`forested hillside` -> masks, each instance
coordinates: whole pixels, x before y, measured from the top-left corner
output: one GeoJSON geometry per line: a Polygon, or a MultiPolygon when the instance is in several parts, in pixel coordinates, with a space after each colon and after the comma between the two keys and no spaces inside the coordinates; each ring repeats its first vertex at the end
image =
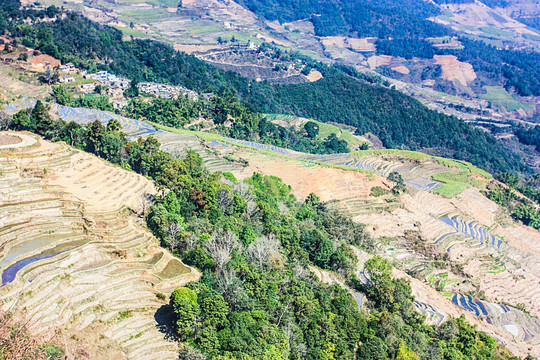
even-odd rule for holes
{"type": "MultiPolygon", "coordinates": [[[[326,76],[323,80],[307,84],[293,85],[273,85],[266,82],[251,82],[235,73],[219,70],[192,56],[175,51],[171,46],[156,41],[142,40],[122,41],[122,35],[118,30],[92,22],[76,14],[70,13],[63,19],[31,25],[22,22],[22,18],[48,17],[47,12],[18,11],[9,6],[14,0],[3,4],[4,8],[12,13],[8,26],[9,31],[20,39],[22,44],[41,50],[66,62],[70,61],[90,71],[104,69],[137,81],[153,81],[180,85],[199,91],[212,91],[218,93],[226,89],[234,89],[242,101],[255,111],[280,112],[309,117],[325,122],[330,121],[357,126],[359,135],[369,131],[380,137],[386,147],[414,149],[470,161],[493,172],[502,171],[528,171],[525,164],[501,145],[490,135],[477,130],[455,118],[431,111],[414,99],[379,85],[367,83],[358,73],[341,68],[330,68],[319,63],[312,63],[326,76]]],[[[425,11],[412,6],[411,11],[425,11]]]]}
{"type": "Polygon", "coordinates": [[[432,36],[442,36],[450,33],[445,27],[424,19],[439,14],[440,10],[435,6],[427,2],[411,0],[401,1],[378,0],[374,1],[362,0],[357,1],[335,0],[330,1],[316,0],[297,1],[293,0],[241,0],[239,3],[266,19],[287,22],[302,19],[311,19],[314,25],[316,34],[320,36],[339,35],[372,36],[384,38],[389,37],[432,36]]]}
{"type": "Polygon", "coordinates": [[[536,52],[528,52],[508,50],[500,50],[481,41],[472,40],[462,36],[460,40],[464,49],[437,49],[430,42],[416,38],[383,40],[376,41],[378,53],[408,59],[415,57],[427,59],[431,59],[436,54],[445,54],[455,55],[459,61],[470,63],[475,71],[490,81],[502,84],[507,90],[516,92],[522,96],[540,96],[540,55],[536,52]]]}
{"type": "MultiPolygon", "coordinates": [[[[364,37],[371,36],[380,38],[376,43],[378,53],[409,59],[413,57],[432,58],[434,54],[452,54],[458,56],[459,60],[471,63],[475,70],[485,73],[485,78],[501,83],[508,89],[512,89],[522,96],[540,95],[540,77],[539,68],[540,55],[535,52],[529,52],[506,50],[498,50],[492,46],[480,41],[474,41],[467,38],[459,38],[465,48],[445,50],[434,48],[425,38],[457,34],[451,29],[425,19],[439,14],[441,9],[428,2],[411,0],[395,2],[383,0],[371,1],[347,1],[335,0],[331,1],[309,0],[294,1],[288,0],[242,0],[240,3],[264,18],[284,22],[309,18],[315,27],[316,36],[344,35],[354,37],[364,37]]],[[[437,4],[472,2],[469,0],[439,0],[437,4]]],[[[505,1],[483,1],[489,6],[505,6],[505,1]]]]}
{"type": "Polygon", "coordinates": [[[292,85],[271,85],[263,83],[253,85],[263,87],[262,91],[252,91],[252,101],[266,112],[294,113],[300,116],[309,117],[356,126],[359,134],[371,132],[377,135],[388,148],[399,148],[405,145],[411,149],[428,151],[432,154],[468,160],[493,172],[503,168],[522,170],[527,170],[519,157],[510,153],[493,136],[458,119],[429,110],[418,101],[397,91],[362,83],[341,73],[332,71],[331,75],[315,83],[292,85]]]}
{"type": "Polygon", "coordinates": [[[375,256],[365,264],[366,283],[360,283],[356,277],[356,257],[350,247],[371,251],[374,243],[362,225],[356,223],[312,194],[303,202],[298,202],[291,192],[291,188],[276,177],[256,174],[240,182],[231,174],[211,173],[204,168],[201,156],[189,150],[184,158],[175,158],[159,149],[160,143],[153,137],[129,142],[114,119],[105,127],[98,120],[86,126],[51,119],[44,104],[38,101],[33,109],[24,110],[15,114],[11,123],[12,129],[33,131],[52,140],[61,140],[152,178],[163,191],[164,196],[157,197],[146,219],[149,228],[179,257],[203,271],[201,280],[176,289],[169,298],[174,320],[173,330],[183,344],[180,359],[318,359],[431,359],[435,356],[442,359],[510,359],[508,352],[487,335],[478,331],[462,318],[448,320],[440,326],[425,325],[423,316],[414,310],[410,285],[405,279],[393,279],[391,263],[381,257],[375,256]],[[327,285],[317,280],[307,269],[313,265],[340,273],[353,286],[367,294],[369,311],[361,311],[347,290],[337,284],[327,285]]]}

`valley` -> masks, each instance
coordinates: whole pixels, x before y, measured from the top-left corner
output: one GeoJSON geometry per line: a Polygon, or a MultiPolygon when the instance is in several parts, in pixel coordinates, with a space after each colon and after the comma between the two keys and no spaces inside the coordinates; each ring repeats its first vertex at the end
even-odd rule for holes
{"type": "Polygon", "coordinates": [[[511,360],[540,358],[540,150],[538,61],[540,47],[536,7],[528,0],[509,2],[468,0],[390,1],[303,0],[294,4],[281,0],[114,0],[45,0],[41,3],[11,0],[0,5],[0,315],[0,358],[19,359],[25,353],[38,359],[329,360],[450,359],[511,360]]]}
{"type": "MultiPolygon", "coordinates": [[[[81,2],[46,0],[44,4],[60,5],[80,11],[91,19],[118,27],[128,36],[156,39],[169,42],[177,49],[191,53],[221,68],[237,71],[250,78],[292,82],[302,81],[290,73],[291,61],[278,61],[282,69],[270,66],[263,70],[259,64],[261,57],[253,58],[251,54],[262,42],[273,44],[282,49],[328,63],[336,63],[351,66],[361,72],[381,76],[398,89],[421,100],[437,110],[466,119],[479,116],[499,120],[503,118],[515,120],[537,118],[538,97],[519,97],[518,101],[525,104],[521,109],[482,100],[489,91],[483,84],[490,83],[489,76],[470,84],[476,75],[466,81],[458,68],[447,68],[434,58],[391,56],[381,63],[376,37],[326,36],[318,34],[309,18],[280,22],[263,18],[232,1],[225,3],[217,0],[187,1],[177,8],[166,2],[138,2],[134,8],[129,0],[116,1],[113,5],[109,2],[85,0],[81,2]],[[436,74],[443,67],[443,75],[436,74]],[[250,45],[244,50],[242,45],[250,45]],[[220,60],[214,59],[219,54],[220,60]]],[[[430,19],[462,34],[501,47],[538,50],[540,35],[537,30],[521,23],[510,17],[512,6],[491,8],[480,2],[471,1],[460,4],[441,4],[442,15],[430,19]]],[[[425,38],[439,49],[462,49],[463,45],[456,36],[435,36],[425,38]]],[[[469,61],[462,65],[472,69],[469,61]]]]}

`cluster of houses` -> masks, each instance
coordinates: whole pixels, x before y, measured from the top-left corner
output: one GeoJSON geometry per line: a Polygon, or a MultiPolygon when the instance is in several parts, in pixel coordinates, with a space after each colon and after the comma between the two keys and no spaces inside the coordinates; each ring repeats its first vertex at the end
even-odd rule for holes
{"type": "MultiPolygon", "coordinates": [[[[42,72],[53,69],[58,73],[58,82],[64,84],[75,83],[80,78],[78,73],[85,79],[94,80],[85,82],[79,85],[79,89],[86,93],[90,93],[95,91],[96,87],[101,87],[103,93],[110,97],[113,105],[120,107],[128,103],[123,94],[131,85],[131,81],[126,78],[119,77],[106,71],[101,71],[91,74],[85,71],[80,71],[73,63],[69,63],[62,65],[60,61],[48,55],[38,53],[33,50],[29,50],[27,55],[31,56],[28,62],[31,67],[34,71],[42,72]]],[[[140,92],[163,98],[172,99],[182,95],[196,101],[200,96],[194,91],[184,87],[150,82],[137,83],[137,87],[140,92]]],[[[202,94],[201,96],[207,100],[213,97],[215,94],[202,94]]]]}
{"type": "Polygon", "coordinates": [[[96,85],[99,85],[106,89],[106,95],[113,97],[122,97],[125,90],[129,88],[131,83],[129,79],[118,77],[116,75],[108,73],[107,71],[101,71],[94,74],[83,73],[83,78],[96,80],[96,82],[92,84],[83,84],[80,89],[86,90],[93,91],[96,85]]]}
{"type": "Polygon", "coordinates": [[[171,99],[177,97],[181,94],[193,100],[198,100],[198,94],[194,91],[183,87],[163,84],[155,83],[151,83],[145,82],[143,83],[138,83],[137,86],[138,90],[145,93],[154,95],[158,97],[171,99]]]}

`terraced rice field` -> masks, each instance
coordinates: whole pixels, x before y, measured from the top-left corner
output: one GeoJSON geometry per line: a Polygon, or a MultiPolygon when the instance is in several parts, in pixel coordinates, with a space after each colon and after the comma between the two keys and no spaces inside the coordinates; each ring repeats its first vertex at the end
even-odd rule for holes
{"type": "Polygon", "coordinates": [[[523,341],[536,346],[540,346],[540,321],[521,311],[515,308],[494,303],[487,302],[470,296],[457,293],[452,296],[452,301],[455,305],[475,314],[477,316],[483,318],[487,322],[506,330],[513,336],[523,341]]]}
{"type": "MultiPolygon", "coordinates": [[[[73,121],[83,125],[90,123],[97,120],[106,125],[111,119],[117,119],[123,128],[123,131],[130,137],[146,136],[149,135],[154,134],[158,131],[154,127],[141,121],[126,118],[110,112],[84,108],[75,108],[56,104],[52,104],[50,110],[51,114],[68,122],[73,121]]],[[[34,107],[36,101],[28,98],[25,98],[19,101],[14,102],[6,106],[3,110],[10,112],[15,112],[20,110],[34,107]]]]}
{"type": "Polygon", "coordinates": [[[257,142],[247,141],[229,138],[225,138],[225,140],[230,141],[237,144],[253,148],[260,150],[265,150],[273,152],[277,154],[290,154],[294,151],[283,148],[277,146],[258,143],[257,142]]]}
{"type": "MultiPolygon", "coordinates": [[[[432,191],[440,188],[441,184],[437,181],[429,180],[430,175],[416,176],[406,176],[412,167],[397,161],[387,161],[376,155],[358,157],[351,154],[310,155],[272,145],[263,144],[255,142],[229,138],[224,138],[222,142],[214,140],[208,145],[226,148],[230,143],[258,150],[269,151],[279,155],[290,157],[303,161],[327,164],[371,171],[386,178],[393,171],[399,171],[404,177],[406,184],[419,190],[432,191]]],[[[113,113],[90,109],[80,108],[75,108],[53,104],[50,109],[52,114],[67,121],[74,121],[80,124],[86,124],[98,120],[105,124],[112,119],[118,120],[123,127],[123,131],[127,133],[130,138],[141,136],[156,135],[161,142],[165,150],[171,152],[184,152],[188,144],[194,145],[198,141],[195,135],[174,134],[160,130],[156,130],[153,126],[140,121],[123,117],[113,113]]],[[[195,147],[201,154],[210,168],[223,169],[219,166],[225,166],[225,171],[230,171],[231,164],[221,161],[216,156],[209,153],[206,146],[200,144],[195,147]]],[[[19,110],[35,106],[35,101],[28,98],[24,99],[10,104],[3,109],[12,113],[19,110]]]]}
{"type": "MultiPolygon", "coordinates": [[[[411,173],[415,167],[401,161],[395,161],[385,160],[382,156],[370,155],[358,157],[351,154],[333,154],[331,155],[306,155],[300,158],[305,161],[311,161],[347,167],[355,169],[359,169],[371,171],[383,177],[387,177],[391,172],[397,172],[401,174],[407,185],[419,190],[432,191],[441,187],[441,183],[427,178],[424,172],[418,175],[411,173]]],[[[429,169],[427,174],[430,174],[429,169]]]]}
{"type": "MultiPolygon", "coordinates": [[[[458,294],[473,290],[471,283],[476,284],[489,301],[481,301],[488,315],[483,312],[481,306],[467,301],[469,308],[453,304],[426,284],[413,282],[413,291],[417,297],[416,309],[425,314],[432,323],[443,321],[447,315],[458,316],[462,311],[484,322],[477,322],[506,343],[515,337],[528,343],[525,347],[537,344],[537,321],[536,315],[540,314],[540,287],[530,287],[538,282],[540,267],[540,235],[517,225],[500,225],[497,221],[498,206],[488,200],[474,187],[449,200],[433,193],[442,184],[431,179],[435,173],[459,171],[433,159],[409,157],[404,154],[350,154],[312,155],[248,141],[199,136],[189,133],[147,130],[148,125],[123,118],[121,122],[131,136],[154,134],[161,143],[163,150],[180,157],[189,149],[200,153],[209,171],[232,171],[239,179],[252,175],[254,171],[283,178],[284,182],[291,185],[300,200],[313,191],[324,200],[335,200],[355,216],[354,220],[368,225],[367,229],[377,236],[396,237],[402,236],[408,231],[418,232],[426,241],[445,249],[453,261],[462,265],[465,272],[472,277],[466,284],[457,276],[444,278],[444,286],[458,294]],[[389,190],[392,184],[383,179],[393,171],[400,173],[408,187],[408,192],[399,196],[388,195],[373,198],[370,189],[375,185],[389,190]],[[529,317],[513,308],[506,312],[501,303],[517,305],[522,303],[533,316],[529,317]],[[365,169],[375,174],[367,174],[346,169],[365,169]]],[[[111,188],[119,195],[123,183],[129,183],[129,189],[138,189],[141,185],[135,179],[115,180],[123,171],[90,170],[96,167],[85,159],[73,162],[79,155],[67,153],[57,159],[48,159],[48,168],[70,163],[73,171],[64,170],[68,181],[63,182],[52,174],[47,174],[48,185],[65,192],[77,193],[77,201],[84,202],[86,211],[94,211],[91,204],[108,203],[109,209],[120,210],[114,204],[123,203],[134,209],[138,206],[120,195],[108,196],[106,189],[111,188]],[[93,191],[80,191],[86,187],[93,191]],[[77,173],[84,174],[75,180],[77,173]]],[[[66,247],[52,251],[39,251],[20,257],[16,253],[27,254],[27,250],[14,248],[11,259],[0,259],[9,284],[3,288],[8,288],[22,279],[30,279],[25,273],[34,266],[51,262],[95,245],[77,243],[81,238],[75,237],[66,242],[66,247]]],[[[380,243],[379,250],[429,282],[446,275],[430,266],[431,260],[402,245],[380,243]]],[[[152,283],[166,281],[168,272],[163,259],[158,261],[154,252],[142,256],[153,275],[152,283]]],[[[107,122],[107,115],[84,115],[66,110],[62,114],[82,123],[96,119],[107,122]]],[[[55,248],[56,242],[45,245],[34,243],[45,250],[55,248]]],[[[59,224],[46,225],[61,229],[59,224]]],[[[42,241],[40,237],[33,236],[35,241],[42,241]]],[[[534,352],[540,353],[540,349],[533,348],[534,352]]],[[[87,226],[83,220],[81,227],[87,226]]]]}
{"type": "Polygon", "coordinates": [[[388,176],[391,172],[396,170],[400,165],[391,162],[387,162],[378,157],[363,157],[359,159],[350,154],[331,154],[329,155],[304,155],[301,159],[305,161],[310,161],[336,165],[359,169],[372,171],[377,174],[384,177],[388,176]]]}
{"type": "MultiPolygon", "coordinates": [[[[493,247],[499,250],[504,250],[504,242],[501,240],[490,234],[486,228],[480,225],[475,221],[466,221],[456,216],[451,218],[447,216],[440,218],[440,220],[451,227],[456,231],[453,233],[446,234],[437,240],[435,244],[439,244],[445,240],[445,239],[457,234],[473,239],[479,242],[481,246],[493,247]]],[[[451,247],[447,247],[447,251],[450,251],[451,247]]]]}
{"type": "Polygon", "coordinates": [[[91,359],[177,359],[177,344],[166,340],[159,327],[157,312],[164,304],[157,296],[157,292],[170,293],[175,287],[199,276],[194,270],[185,266],[166,251],[160,248],[156,240],[143,226],[143,221],[132,213],[142,209],[145,194],[155,192],[152,183],[143,177],[108,164],[93,156],[76,150],[62,143],[50,143],[28,134],[35,141],[24,147],[0,150],[0,169],[3,177],[0,183],[0,270],[1,274],[0,299],[6,307],[16,311],[26,318],[33,334],[45,337],[61,328],[70,348],[81,349],[91,359]]]}
{"type": "Polygon", "coordinates": [[[242,171],[243,167],[240,163],[227,158],[226,156],[234,153],[232,147],[222,142],[216,141],[212,141],[206,142],[194,135],[179,134],[164,131],[156,134],[155,136],[162,144],[161,149],[177,157],[184,157],[186,150],[192,150],[197,152],[203,159],[206,167],[209,171],[214,172],[220,171],[223,172],[233,172],[237,173],[242,171]]]}
{"type": "Polygon", "coordinates": [[[414,306],[416,310],[417,311],[426,316],[426,322],[433,324],[440,325],[446,319],[445,315],[439,312],[431,305],[423,303],[418,301],[414,301],[414,306]]]}

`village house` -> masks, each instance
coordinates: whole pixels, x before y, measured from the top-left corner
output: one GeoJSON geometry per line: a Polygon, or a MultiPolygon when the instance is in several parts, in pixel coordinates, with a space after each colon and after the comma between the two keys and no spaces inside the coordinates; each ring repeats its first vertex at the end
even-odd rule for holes
{"type": "Polygon", "coordinates": [[[74,65],[75,64],[69,63],[64,65],[59,66],[59,71],[65,73],[73,73],[77,72],[77,70],[74,65]]]}
{"type": "Polygon", "coordinates": [[[60,77],[59,80],[60,83],[71,83],[76,81],[76,79],[72,76],[62,76],[64,77],[60,77]]]}
{"type": "Polygon", "coordinates": [[[124,89],[117,85],[112,85],[114,86],[109,86],[106,90],[106,95],[110,97],[119,97],[123,96],[124,89]]]}
{"type": "Polygon", "coordinates": [[[153,83],[140,83],[136,85],[138,86],[139,91],[159,97],[164,98],[170,98],[168,99],[177,98],[181,94],[193,100],[197,100],[198,96],[196,92],[189,89],[183,87],[163,84],[153,83]]]}
{"type": "Polygon", "coordinates": [[[119,109],[121,109],[128,105],[128,101],[124,99],[114,99],[116,100],[112,100],[111,102],[114,108],[119,109]]]}
{"type": "Polygon", "coordinates": [[[91,83],[89,84],[82,84],[80,85],[80,89],[86,92],[90,92],[94,91],[95,87],[95,84],[91,83]]]}

